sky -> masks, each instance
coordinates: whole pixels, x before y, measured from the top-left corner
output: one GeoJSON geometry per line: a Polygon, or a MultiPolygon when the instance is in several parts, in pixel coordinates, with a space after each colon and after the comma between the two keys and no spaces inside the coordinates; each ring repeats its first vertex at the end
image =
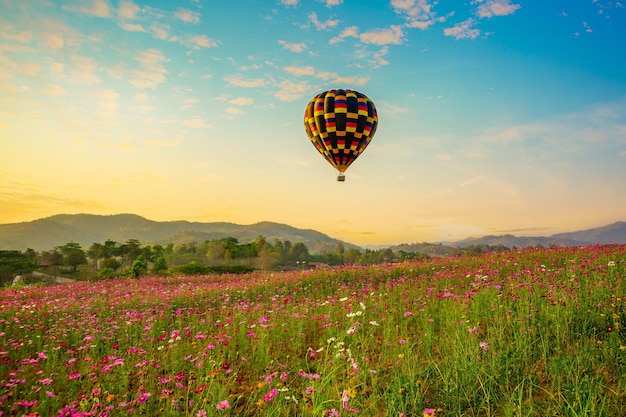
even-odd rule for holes
{"type": "Polygon", "coordinates": [[[0,0],[0,223],[17,223],[65,213],[117,214],[132,213],[157,221],[181,220],[246,224],[270,221],[318,231],[353,244],[370,245],[448,241],[491,234],[546,235],[601,226],[626,218],[626,2],[610,0],[476,0],[454,1],[416,0],[148,0],[0,0]],[[378,108],[379,126],[369,146],[347,170],[345,182],[336,182],[336,172],[313,147],[303,128],[304,109],[313,96],[336,87],[365,93],[378,108]]]}

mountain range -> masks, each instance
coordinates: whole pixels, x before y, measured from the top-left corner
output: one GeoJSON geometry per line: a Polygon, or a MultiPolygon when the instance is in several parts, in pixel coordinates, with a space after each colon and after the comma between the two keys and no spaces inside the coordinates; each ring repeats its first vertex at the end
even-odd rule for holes
{"type": "MultiPolygon", "coordinates": [[[[335,250],[338,243],[342,243],[346,249],[351,247],[362,249],[355,245],[336,239],[317,231],[309,229],[301,229],[284,224],[269,222],[263,222],[247,225],[223,222],[155,221],[133,214],[100,215],[84,214],[62,214],[32,221],[0,225],[0,250],[24,250],[31,248],[37,251],[50,250],[72,241],[80,244],[84,249],[95,243],[102,243],[107,240],[123,243],[130,239],[135,239],[144,244],[179,244],[231,237],[237,238],[240,243],[247,243],[263,235],[270,244],[276,239],[304,243],[312,254],[335,250]]],[[[520,247],[542,245],[576,246],[600,243],[626,243],[626,222],[620,221],[602,227],[547,236],[524,236],[520,237],[508,234],[465,239],[457,242],[439,243],[416,243],[388,246],[394,251],[418,252],[436,256],[440,256],[456,252],[458,248],[476,245],[498,245],[508,247],[520,247]]]]}
{"type": "Polygon", "coordinates": [[[132,214],[103,215],[81,214],[61,214],[33,221],[0,225],[0,249],[9,250],[24,250],[31,248],[37,251],[50,250],[72,241],[78,243],[84,248],[88,248],[94,243],[103,243],[108,239],[121,244],[133,238],[144,244],[157,244],[166,245],[170,243],[179,244],[231,237],[237,238],[240,243],[247,243],[262,235],[271,244],[275,239],[304,243],[312,254],[321,253],[326,250],[334,250],[339,242],[346,248],[357,246],[330,237],[318,231],[307,229],[299,229],[288,225],[270,222],[261,222],[249,225],[244,225],[222,222],[156,221],[132,214]]]}

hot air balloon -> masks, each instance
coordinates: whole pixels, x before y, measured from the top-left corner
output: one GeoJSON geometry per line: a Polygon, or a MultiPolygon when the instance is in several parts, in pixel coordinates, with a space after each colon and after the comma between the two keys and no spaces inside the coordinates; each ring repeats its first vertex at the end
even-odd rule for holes
{"type": "Polygon", "coordinates": [[[345,181],[344,173],[347,169],[366,148],[374,136],[378,122],[377,110],[373,102],[364,94],[351,90],[336,89],[323,92],[313,97],[306,107],[304,115],[304,127],[309,138],[316,148],[329,163],[339,171],[337,181],[345,181]]]}

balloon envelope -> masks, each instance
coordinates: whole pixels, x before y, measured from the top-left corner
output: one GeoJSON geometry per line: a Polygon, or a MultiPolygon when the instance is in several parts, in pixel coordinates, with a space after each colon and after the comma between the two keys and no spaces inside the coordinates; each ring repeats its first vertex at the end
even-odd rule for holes
{"type": "Polygon", "coordinates": [[[332,166],[342,173],[348,168],[365,149],[375,134],[378,122],[377,110],[373,102],[364,94],[351,90],[336,89],[323,92],[314,97],[307,105],[304,115],[304,127],[309,138],[316,148],[332,166]]]}

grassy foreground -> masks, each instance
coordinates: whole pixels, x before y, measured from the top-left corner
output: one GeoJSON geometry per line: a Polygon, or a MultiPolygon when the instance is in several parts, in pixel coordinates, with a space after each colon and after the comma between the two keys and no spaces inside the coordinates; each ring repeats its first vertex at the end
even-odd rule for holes
{"type": "Polygon", "coordinates": [[[626,416],[626,245],[606,245],[581,248],[528,249],[473,257],[446,258],[399,264],[283,273],[255,273],[251,275],[158,277],[0,290],[0,416],[36,416],[351,416],[626,416]]]}

